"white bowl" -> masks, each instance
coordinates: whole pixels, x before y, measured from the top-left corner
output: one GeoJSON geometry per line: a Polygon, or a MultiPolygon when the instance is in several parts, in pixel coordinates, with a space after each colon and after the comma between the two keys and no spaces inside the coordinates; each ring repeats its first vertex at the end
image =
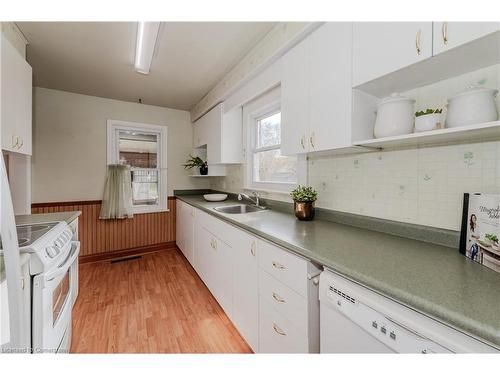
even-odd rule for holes
{"type": "Polygon", "coordinates": [[[228,196],[227,194],[206,194],[204,195],[203,196],[206,201],[216,202],[226,200],[228,196]]]}
{"type": "Polygon", "coordinates": [[[441,126],[442,122],[442,113],[434,113],[432,114],[423,115],[416,117],[415,122],[415,132],[421,132],[435,130],[441,126]]]}

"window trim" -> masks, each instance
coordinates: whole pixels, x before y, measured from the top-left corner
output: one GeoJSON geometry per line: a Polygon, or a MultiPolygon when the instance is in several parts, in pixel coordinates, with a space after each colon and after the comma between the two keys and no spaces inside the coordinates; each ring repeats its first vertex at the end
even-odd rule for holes
{"type": "Polygon", "coordinates": [[[143,205],[133,206],[133,214],[161,212],[169,211],[168,207],[167,162],[168,126],[150,124],[134,122],[108,119],[107,122],[107,164],[119,164],[119,148],[116,135],[120,131],[133,131],[157,134],[159,135],[157,148],[158,152],[157,161],[159,173],[158,184],[158,193],[159,195],[158,204],[154,205],[143,205]]]}
{"type": "Polygon", "coordinates": [[[281,112],[280,88],[276,88],[251,102],[244,105],[243,110],[244,132],[245,158],[244,189],[249,190],[263,191],[277,193],[287,193],[294,188],[300,183],[300,177],[302,174],[299,170],[302,164],[297,156],[297,183],[273,182],[257,182],[253,180],[253,173],[254,163],[253,158],[256,150],[263,151],[270,149],[281,149],[281,141],[279,147],[272,146],[255,148],[257,136],[257,130],[256,123],[260,118],[265,117],[273,112],[281,112]]]}

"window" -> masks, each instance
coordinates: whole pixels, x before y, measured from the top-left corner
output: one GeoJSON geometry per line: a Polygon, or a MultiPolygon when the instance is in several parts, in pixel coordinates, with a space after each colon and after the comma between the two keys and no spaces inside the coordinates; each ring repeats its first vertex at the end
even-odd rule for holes
{"type": "Polygon", "coordinates": [[[108,120],[108,164],[122,164],[130,166],[131,174],[132,194],[134,213],[163,211],[167,209],[166,169],[166,136],[167,128],[163,126],[151,125],[108,120]]]}
{"type": "Polygon", "coordinates": [[[279,89],[276,89],[244,106],[243,111],[247,137],[247,142],[246,173],[246,188],[261,190],[288,191],[298,182],[298,167],[297,156],[281,156],[281,115],[279,99],[279,89]]]}

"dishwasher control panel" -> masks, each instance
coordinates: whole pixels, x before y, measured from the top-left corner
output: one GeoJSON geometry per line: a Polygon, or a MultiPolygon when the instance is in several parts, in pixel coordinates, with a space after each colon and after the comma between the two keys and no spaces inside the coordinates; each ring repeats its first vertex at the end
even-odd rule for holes
{"type": "Polygon", "coordinates": [[[399,353],[452,353],[449,350],[423,336],[411,329],[397,322],[393,319],[373,309],[362,302],[359,297],[349,290],[340,285],[329,283],[327,293],[327,298],[331,301],[331,305],[341,313],[372,336],[392,350],[399,353]]]}

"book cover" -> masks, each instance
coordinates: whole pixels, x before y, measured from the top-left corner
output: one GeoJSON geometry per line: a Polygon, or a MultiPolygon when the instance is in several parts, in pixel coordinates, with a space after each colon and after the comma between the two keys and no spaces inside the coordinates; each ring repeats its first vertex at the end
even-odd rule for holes
{"type": "Polygon", "coordinates": [[[460,250],[465,256],[495,271],[500,273],[500,247],[499,243],[500,227],[500,195],[474,193],[474,194],[464,194],[464,204],[460,250]]]}

